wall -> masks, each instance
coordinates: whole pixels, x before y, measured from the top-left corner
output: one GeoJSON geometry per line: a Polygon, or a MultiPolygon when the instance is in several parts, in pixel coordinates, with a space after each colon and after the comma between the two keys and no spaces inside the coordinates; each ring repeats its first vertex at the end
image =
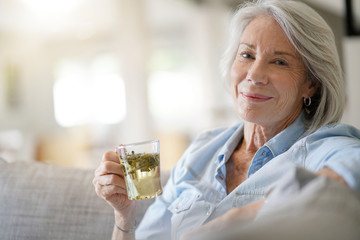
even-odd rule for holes
{"type": "MultiPolygon", "coordinates": [[[[40,27],[29,28],[25,21],[31,22],[29,16],[20,12],[15,12],[10,17],[11,9],[8,7],[17,1],[0,1],[0,88],[0,157],[2,146],[10,149],[6,156],[12,155],[19,160],[40,160],[67,166],[92,167],[96,166],[105,150],[112,150],[115,144],[157,138],[162,141],[162,153],[166,168],[171,168],[194,136],[205,129],[233,124],[238,119],[232,108],[231,98],[225,90],[218,71],[218,63],[227,40],[227,30],[230,12],[220,1],[142,0],[108,0],[106,4],[94,0],[82,1],[89,4],[84,6],[71,23],[67,33],[62,35],[63,30],[50,26],[50,32],[39,34],[40,27]],[[118,56],[127,91],[128,114],[122,123],[108,125],[95,125],[63,128],[55,122],[53,102],[54,67],[61,58],[75,56],[86,60],[103,51],[111,52],[118,56]],[[168,115],[165,120],[157,118],[149,107],[148,80],[154,70],[151,65],[157,50],[172,49],[185,55],[183,62],[197,76],[189,89],[196,85],[201,86],[203,95],[197,112],[186,111],[190,109],[182,109],[173,116],[168,115]],[[12,98],[8,98],[9,87],[8,75],[12,68],[15,72],[10,90],[12,98]],[[25,26],[24,32],[18,32],[20,26],[25,26]],[[181,115],[188,116],[184,120],[181,115]]],[[[342,17],[337,13],[321,10],[321,14],[327,19],[334,30],[343,62],[347,82],[348,102],[344,121],[359,126],[360,118],[357,107],[359,100],[359,77],[358,66],[360,53],[359,38],[343,38],[342,17]]],[[[181,100],[189,102],[188,92],[184,91],[181,100]]],[[[165,89],[170,95],[176,95],[177,89],[165,89]]],[[[174,106],[167,112],[174,112],[178,106],[174,106]]]]}
{"type": "MultiPolygon", "coordinates": [[[[35,17],[29,13],[23,13],[15,3],[0,0],[0,15],[10,21],[0,22],[0,152],[5,148],[13,154],[12,160],[39,160],[64,166],[93,167],[97,165],[104,151],[113,149],[116,144],[159,138],[162,142],[162,156],[165,168],[171,168],[178,159],[193,137],[204,129],[225,125],[238,120],[232,112],[230,97],[224,89],[218,73],[218,63],[226,40],[228,15],[226,8],[220,4],[198,4],[188,1],[155,0],[151,1],[136,0],[106,1],[106,4],[91,0],[82,2],[78,13],[62,17],[68,24],[67,28],[62,28],[49,17],[47,22],[31,25],[35,17]],[[101,52],[110,52],[119,58],[121,73],[126,85],[127,115],[121,123],[106,125],[96,124],[63,128],[56,123],[54,115],[53,88],[55,81],[56,64],[63,59],[70,58],[89,60],[101,52]],[[204,97],[200,103],[188,97],[186,90],[180,96],[180,102],[190,102],[189,108],[178,110],[178,106],[170,106],[169,112],[175,112],[174,116],[167,114],[166,119],[159,119],[149,108],[149,76],[153,73],[152,63],[154,55],[163,49],[182,53],[182,64],[189,69],[180,69],[197,76],[187,89],[202,92],[204,97]],[[8,138],[10,129],[24,136],[15,149],[9,150],[8,138]],[[8,72],[14,68],[16,75],[12,79],[12,96],[9,103],[6,97],[9,77],[8,72]],[[198,106],[198,111],[191,110],[191,103],[198,106]],[[181,115],[188,116],[182,120],[181,115]],[[199,85],[201,90],[194,87],[199,85]]],[[[171,97],[176,95],[178,89],[173,88],[163,89],[171,97]]],[[[112,107],[116,112],[118,104],[114,103],[112,107]]]]}
{"type": "Polygon", "coordinates": [[[360,100],[360,54],[360,37],[347,37],[343,39],[344,59],[344,67],[346,83],[347,99],[347,108],[346,106],[343,122],[348,123],[360,128],[360,110],[359,106],[360,100]]]}

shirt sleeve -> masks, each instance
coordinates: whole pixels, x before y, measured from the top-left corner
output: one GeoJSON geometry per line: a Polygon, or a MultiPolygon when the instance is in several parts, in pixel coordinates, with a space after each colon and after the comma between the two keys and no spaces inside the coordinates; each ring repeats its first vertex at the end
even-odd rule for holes
{"type": "Polygon", "coordinates": [[[307,163],[310,168],[317,171],[324,167],[328,167],[344,178],[348,185],[353,189],[360,190],[360,132],[355,128],[341,124],[334,127],[327,128],[315,134],[308,139],[307,144],[307,163]]]}
{"type": "Polygon", "coordinates": [[[356,189],[360,191],[360,146],[353,146],[349,145],[351,146],[347,146],[347,149],[338,149],[334,151],[334,155],[326,162],[324,166],[331,169],[344,178],[344,179],[350,187],[356,189]]]}
{"type": "Polygon", "coordinates": [[[167,209],[171,203],[176,197],[176,193],[174,183],[174,172],[177,170],[174,168],[171,174],[167,183],[163,189],[163,194],[156,198],[155,202],[148,208],[141,222],[136,231],[136,239],[171,239],[171,212],[167,209]]]}
{"type": "Polygon", "coordinates": [[[136,231],[136,239],[139,240],[145,239],[148,240],[171,239],[171,221],[172,213],[169,209],[169,207],[175,200],[178,196],[177,183],[178,185],[178,176],[183,174],[184,169],[184,165],[191,148],[191,145],[185,152],[173,169],[170,175],[169,179],[167,183],[163,189],[163,194],[157,197],[155,201],[147,210],[141,222],[136,231]]]}
{"type": "MultiPolygon", "coordinates": [[[[182,219],[194,202],[200,195],[192,183],[199,181],[199,176],[198,171],[203,171],[210,158],[215,155],[221,145],[222,146],[238,127],[234,127],[229,129],[220,129],[203,132],[197,136],[174,167],[167,183],[163,190],[163,194],[156,198],[155,202],[147,210],[136,232],[136,239],[154,239],[159,240],[166,239],[172,239],[176,236],[181,235],[182,232],[188,229],[190,224],[188,220],[186,224],[182,224],[182,219]]],[[[195,218],[187,218],[194,221],[195,218]]],[[[200,205],[203,206],[202,202],[200,205]]]]}

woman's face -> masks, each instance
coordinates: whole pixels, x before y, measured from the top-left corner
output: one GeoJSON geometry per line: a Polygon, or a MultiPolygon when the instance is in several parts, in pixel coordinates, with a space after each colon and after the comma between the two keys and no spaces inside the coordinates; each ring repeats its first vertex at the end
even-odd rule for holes
{"type": "Polygon", "coordinates": [[[289,41],[283,31],[275,20],[268,16],[260,16],[251,21],[244,31],[239,46],[237,54],[231,69],[231,90],[236,110],[243,120],[265,126],[280,126],[277,124],[282,124],[291,123],[298,115],[301,112],[303,104],[303,98],[311,96],[314,91],[311,81],[307,79],[306,68],[301,58],[289,41]]]}

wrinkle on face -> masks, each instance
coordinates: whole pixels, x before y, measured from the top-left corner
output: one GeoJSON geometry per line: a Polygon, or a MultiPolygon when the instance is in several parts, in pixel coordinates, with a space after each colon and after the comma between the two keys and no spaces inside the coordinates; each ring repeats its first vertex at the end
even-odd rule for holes
{"type": "Polygon", "coordinates": [[[295,120],[302,110],[303,104],[303,98],[310,95],[311,82],[307,77],[307,69],[301,57],[276,21],[270,16],[265,15],[256,18],[245,28],[231,71],[232,94],[235,108],[241,118],[250,124],[255,124],[254,127],[250,127],[256,136],[263,135],[263,138],[269,139],[285,128],[295,120]],[[243,92],[250,92],[271,97],[271,100],[262,102],[255,102],[247,101],[242,95],[243,92]],[[258,127],[263,128],[262,130],[253,130],[258,127]]]}

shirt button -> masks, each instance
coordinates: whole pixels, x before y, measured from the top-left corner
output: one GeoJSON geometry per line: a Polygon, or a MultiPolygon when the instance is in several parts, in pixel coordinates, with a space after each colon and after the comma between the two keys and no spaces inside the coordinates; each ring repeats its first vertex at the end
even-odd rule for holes
{"type": "Polygon", "coordinates": [[[219,176],[220,180],[224,180],[224,176],[222,175],[219,176]]]}
{"type": "Polygon", "coordinates": [[[212,208],[210,206],[206,214],[208,216],[211,214],[212,210],[212,208]]]}

